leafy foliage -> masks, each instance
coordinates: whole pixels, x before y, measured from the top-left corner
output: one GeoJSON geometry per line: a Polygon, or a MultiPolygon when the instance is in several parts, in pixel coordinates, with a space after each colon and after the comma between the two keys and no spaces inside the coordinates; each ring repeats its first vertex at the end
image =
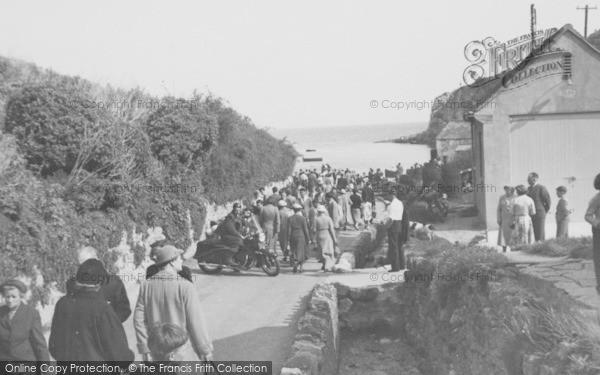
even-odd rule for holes
{"type": "Polygon", "coordinates": [[[257,186],[263,186],[273,181],[283,180],[292,173],[297,154],[291,145],[282,140],[275,139],[265,130],[257,129],[249,118],[242,116],[231,108],[224,105],[222,100],[207,96],[206,103],[217,117],[219,129],[219,139],[216,147],[210,156],[202,183],[210,200],[220,203],[227,201],[231,197],[245,198],[250,196],[257,186]]]}
{"type": "MultiPolygon", "coordinates": [[[[209,199],[222,202],[242,198],[256,185],[285,178],[291,173],[296,154],[291,146],[275,139],[217,99],[195,95],[191,101],[174,98],[158,99],[147,96],[139,89],[125,90],[100,86],[76,77],[68,77],[0,57],[0,202],[0,280],[17,275],[26,275],[34,280],[40,272],[46,284],[32,291],[35,298],[43,301],[49,285],[55,282],[60,290],[76,268],[74,251],[85,244],[95,247],[109,270],[114,271],[115,253],[107,251],[120,243],[123,233],[144,232],[150,227],[160,226],[169,240],[180,248],[187,248],[200,234],[205,221],[206,186],[209,199]],[[192,230],[196,237],[189,238],[192,230]]],[[[134,260],[138,265],[145,257],[145,248],[133,246],[134,260]]]]}
{"type": "Polygon", "coordinates": [[[158,108],[149,115],[144,127],[150,139],[150,145],[153,155],[166,166],[168,171],[173,174],[178,174],[188,170],[201,170],[204,162],[207,158],[215,144],[218,134],[217,122],[214,116],[209,113],[207,106],[196,97],[194,101],[178,101],[173,98],[168,98],[158,108]]]}

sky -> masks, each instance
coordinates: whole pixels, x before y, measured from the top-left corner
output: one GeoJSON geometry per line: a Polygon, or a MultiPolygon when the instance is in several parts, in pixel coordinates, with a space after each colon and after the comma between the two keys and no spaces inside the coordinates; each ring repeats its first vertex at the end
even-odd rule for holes
{"type": "MultiPolygon", "coordinates": [[[[522,0],[394,1],[260,0],[170,1],[53,1],[3,0],[0,15],[0,55],[21,59],[64,74],[77,75],[98,82],[129,88],[139,86],[152,95],[189,97],[194,90],[222,97],[239,112],[250,117],[258,127],[275,129],[429,121],[430,101],[439,95],[463,85],[462,74],[469,64],[464,55],[465,46],[472,41],[492,37],[502,42],[530,33],[530,3],[522,0]]],[[[584,12],[576,8],[587,4],[575,1],[545,0],[535,2],[538,30],[571,24],[583,35],[584,12]]],[[[600,9],[589,12],[588,34],[600,27],[600,9]]],[[[587,0],[590,6],[600,8],[600,0],[587,0]]]]}

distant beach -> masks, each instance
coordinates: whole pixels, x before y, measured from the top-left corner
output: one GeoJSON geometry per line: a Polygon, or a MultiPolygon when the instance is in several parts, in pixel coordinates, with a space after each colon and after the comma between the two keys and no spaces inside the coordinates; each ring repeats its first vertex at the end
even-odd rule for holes
{"type": "Polygon", "coordinates": [[[323,158],[323,162],[300,162],[296,164],[296,169],[319,167],[324,163],[329,164],[334,168],[346,168],[360,172],[368,171],[369,168],[393,169],[398,162],[402,163],[406,167],[418,162],[422,163],[429,160],[430,148],[425,145],[399,144],[393,143],[375,143],[418,133],[426,129],[428,122],[415,123],[387,124],[332,127],[288,129],[271,129],[270,133],[278,138],[287,138],[301,154],[316,155],[323,158]],[[313,149],[316,151],[307,153],[307,149],[313,149]]]}

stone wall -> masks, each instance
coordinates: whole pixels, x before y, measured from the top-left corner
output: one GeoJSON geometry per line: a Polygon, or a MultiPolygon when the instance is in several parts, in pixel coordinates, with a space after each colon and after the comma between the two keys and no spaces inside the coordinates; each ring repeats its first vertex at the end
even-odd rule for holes
{"type": "Polygon", "coordinates": [[[353,269],[358,268],[363,268],[373,262],[375,257],[375,252],[380,248],[384,238],[387,233],[383,225],[378,223],[361,232],[353,243],[347,247],[340,257],[333,269],[334,272],[352,272],[353,269]]]}
{"type": "Polygon", "coordinates": [[[329,284],[317,284],[313,290],[309,301],[307,311],[298,323],[298,329],[290,358],[286,361],[281,371],[281,375],[337,375],[339,366],[339,351],[340,343],[338,321],[338,304],[336,286],[329,284]]]}

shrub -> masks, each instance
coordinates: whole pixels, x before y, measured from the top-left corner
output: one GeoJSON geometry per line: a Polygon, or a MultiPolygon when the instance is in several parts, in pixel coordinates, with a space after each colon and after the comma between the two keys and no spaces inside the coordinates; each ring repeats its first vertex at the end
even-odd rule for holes
{"type": "Polygon", "coordinates": [[[292,172],[297,155],[293,147],[284,141],[275,139],[265,130],[257,129],[249,119],[240,115],[232,109],[224,105],[220,99],[209,97],[204,100],[217,118],[219,129],[219,138],[217,144],[208,161],[206,171],[202,181],[208,198],[212,201],[222,203],[232,199],[230,197],[245,198],[250,197],[257,186],[263,186],[273,181],[279,181],[288,177],[292,172]]]}
{"type": "Polygon", "coordinates": [[[508,261],[506,257],[492,249],[485,247],[459,245],[450,247],[440,253],[436,258],[438,266],[437,271],[439,277],[435,278],[433,284],[433,294],[443,305],[452,300],[457,296],[461,288],[469,282],[478,282],[482,292],[486,288],[489,281],[494,281],[495,277],[495,270],[505,265],[508,261]]]}
{"type": "Polygon", "coordinates": [[[10,98],[6,106],[5,131],[14,135],[28,163],[28,167],[46,177],[58,171],[69,173],[79,164],[89,171],[97,170],[106,164],[106,150],[110,149],[110,145],[103,143],[108,140],[101,137],[101,129],[107,127],[110,120],[105,112],[92,109],[85,105],[85,98],[80,95],[71,81],[54,85],[27,85],[15,95],[10,98]],[[81,151],[88,151],[84,155],[81,151]]]}
{"type": "Polygon", "coordinates": [[[166,166],[166,171],[173,175],[182,174],[190,170],[201,171],[204,163],[214,146],[218,135],[218,128],[216,118],[209,111],[207,106],[197,98],[185,104],[172,104],[176,103],[184,103],[173,98],[165,98],[165,105],[160,106],[150,114],[145,122],[145,130],[149,137],[150,147],[154,156],[166,166]]]}

